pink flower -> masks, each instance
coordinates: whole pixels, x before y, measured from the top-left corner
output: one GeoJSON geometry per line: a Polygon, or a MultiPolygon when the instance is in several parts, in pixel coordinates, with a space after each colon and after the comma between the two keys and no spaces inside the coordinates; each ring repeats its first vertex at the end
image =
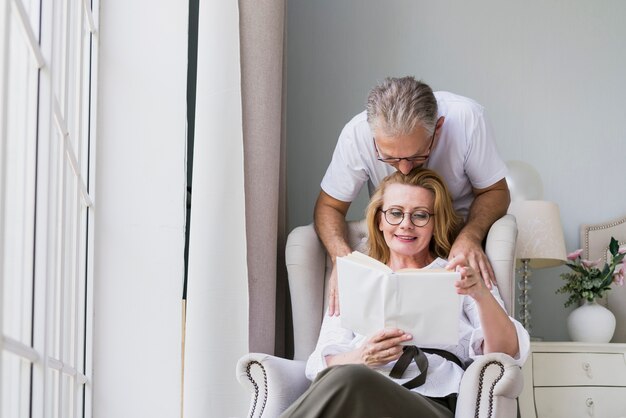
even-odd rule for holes
{"type": "Polygon", "coordinates": [[[573,261],[577,259],[582,254],[583,250],[584,249],[579,249],[567,255],[567,259],[573,261]]]}
{"type": "Polygon", "coordinates": [[[581,260],[582,265],[586,268],[589,269],[594,267],[598,265],[602,260],[601,258],[595,261],[585,260],[581,260]]]}
{"type": "Polygon", "coordinates": [[[626,252],[626,246],[624,247],[619,249],[618,252],[620,254],[625,254],[626,252]]]}

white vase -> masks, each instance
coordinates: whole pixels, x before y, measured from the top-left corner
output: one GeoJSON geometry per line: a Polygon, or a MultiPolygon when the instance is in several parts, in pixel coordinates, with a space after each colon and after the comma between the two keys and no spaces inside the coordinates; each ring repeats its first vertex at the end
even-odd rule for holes
{"type": "Polygon", "coordinates": [[[616,322],[614,314],[607,308],[595,302],[589,302],[585,301],[583,305],[573,310],[569,315],[567,319],[567,326],[570,337],[574,342],[608,343],[612,338],[615,330],[616,322]]]}

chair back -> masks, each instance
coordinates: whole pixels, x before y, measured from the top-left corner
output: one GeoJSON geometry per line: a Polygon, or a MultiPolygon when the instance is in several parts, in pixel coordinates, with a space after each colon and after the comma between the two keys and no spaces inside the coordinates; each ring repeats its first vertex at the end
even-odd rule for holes
{"type": "MultiPolygon", "coordinates": [[[[323,316],[326,311],[328,282],[332,267],[332,263],[316,233],[312,224],[295,228],[288,236],[286,247],[286,261],[291,298],[294,342],[294,360],[306,360],[315,347],[319,333],[323,316]]],[[[486,242],[485,251],[491,262],[495,274],[498,287],[507,310],[511,315],[514,305],[514,279],[515,245],[517,234],[516,219],[511,215],[506,215],[494,223],[489,232],[486,242]]],[[[367,228],[364,220],[348,222],[348,242],[354,250],[365,251],[367,236],[367,228]]]]}

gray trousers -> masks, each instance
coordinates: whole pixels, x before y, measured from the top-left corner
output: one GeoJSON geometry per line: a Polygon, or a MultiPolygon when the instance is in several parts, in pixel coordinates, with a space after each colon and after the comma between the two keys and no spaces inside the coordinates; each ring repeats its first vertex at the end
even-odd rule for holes
{"type": "Polygon", "coordinates": [[[364,365],[343,365],[329,368],[319,373],[309,389],[288,408],[281,416],[295,418],[304,417],[308,418],[319,417],[343,417],[374,418],[387,417],[400,418],[404,417],[453,418],[455,414],[443,403],[411,391],[364,365]]]}

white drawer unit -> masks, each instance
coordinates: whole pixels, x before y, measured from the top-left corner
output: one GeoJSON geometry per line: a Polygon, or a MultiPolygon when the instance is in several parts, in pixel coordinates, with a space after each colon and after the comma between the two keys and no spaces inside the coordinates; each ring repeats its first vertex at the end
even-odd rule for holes
{"type": "Polygon", "coordinates": [[[570,353],[566,352],[558,353],[533,352],[533,378],[534,386],[583,386],[587,385],[596,386],[626,386],[626,361],[623,353],[570,353]]]}
{"type": "Polygon", "coordinates": [[[519,399],[521,418],[626,418],[626,344],[598,344],[563,342],[532,342],[532,352],[523,368],[524,380],[524,389],[519,399]]]}

